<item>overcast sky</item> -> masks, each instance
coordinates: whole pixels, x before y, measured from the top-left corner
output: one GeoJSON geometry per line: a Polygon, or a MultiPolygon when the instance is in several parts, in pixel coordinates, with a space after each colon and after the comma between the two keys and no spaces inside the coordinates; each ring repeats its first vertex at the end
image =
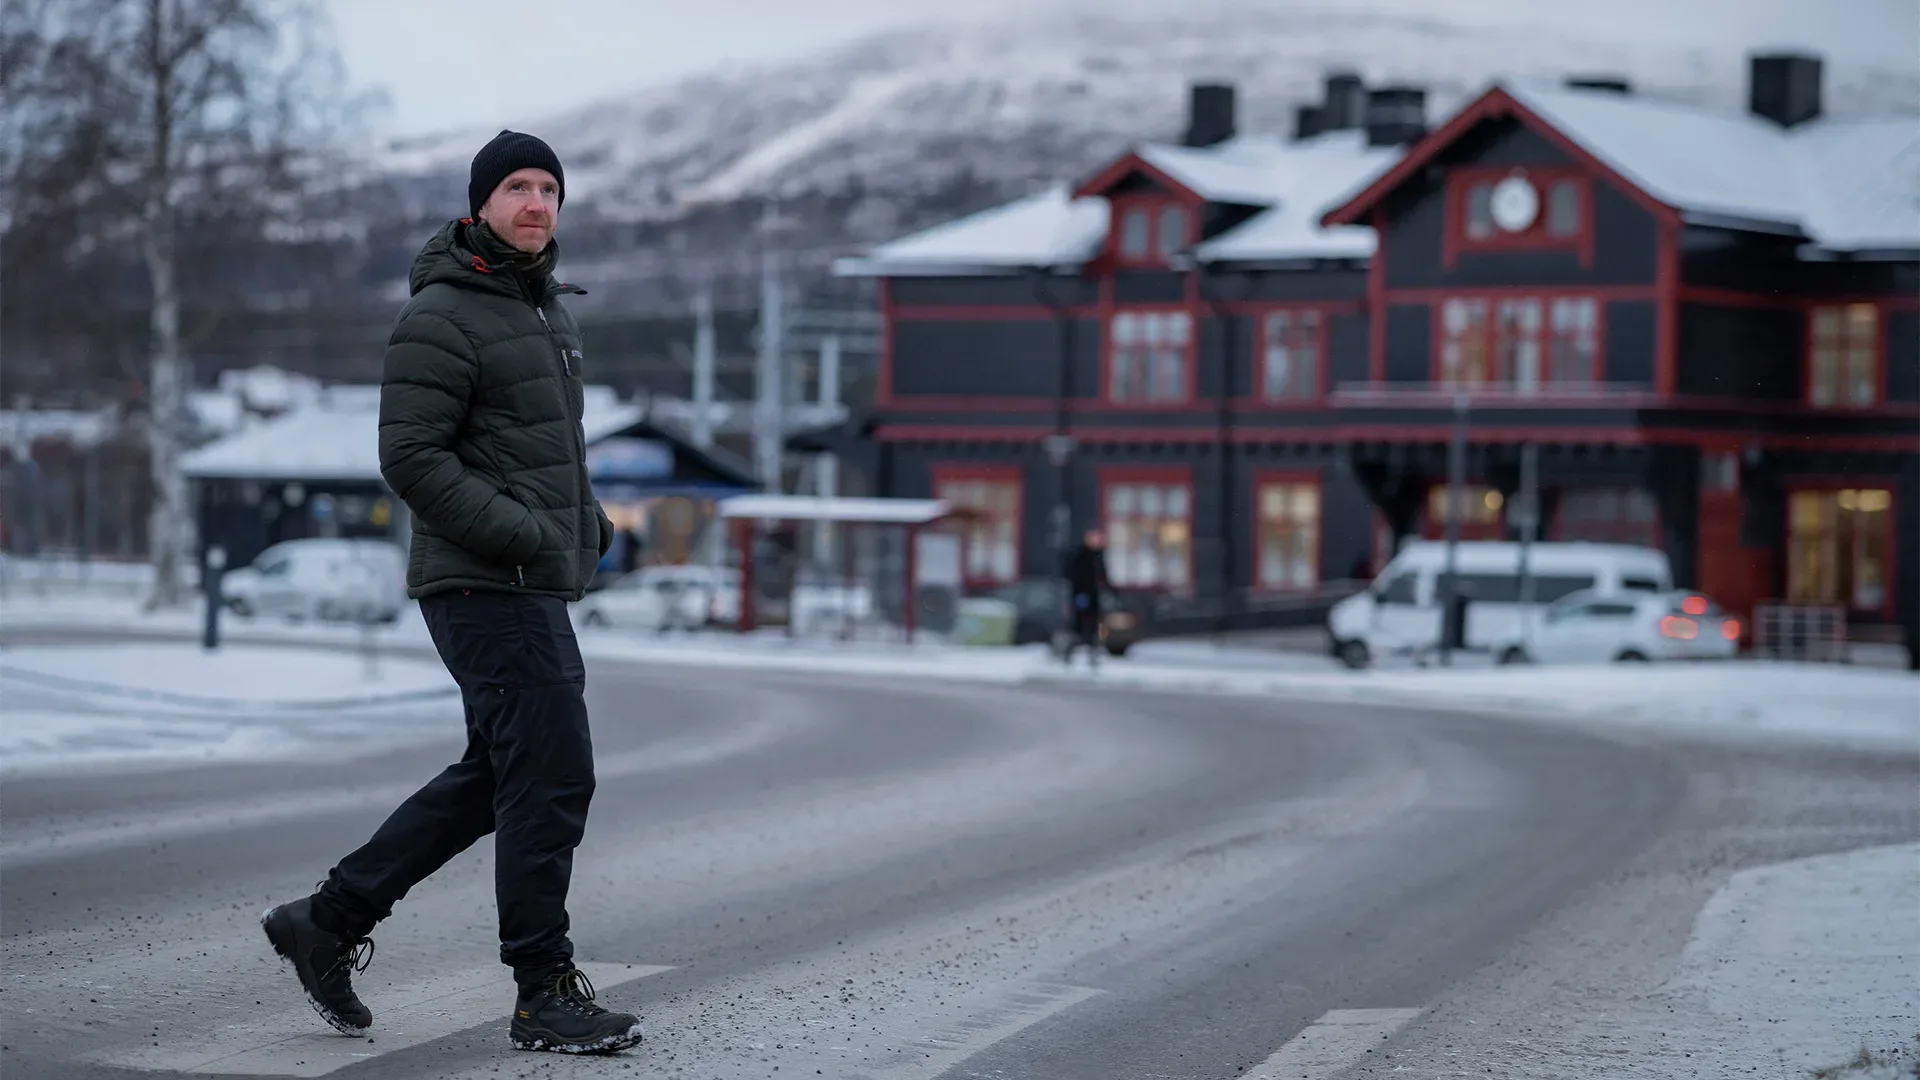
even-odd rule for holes
{"type": "MultiPolygon", "coordinates": [[[[361,88],[383,88],[391,105],[378,126],[394,135],[433,131],[557,111],[623,90],[684,76],[719,65],[796,56],[867,33],[908,23],[1005,18],[1022,9],[1085,7],[1089,0],[563,0],[331,0],[339,41],[350,78],[361,88]]],[[[1605,39],[1752,48],[1795,44],[1835,57],[1920,67],[1920,4],[1912,0],[1337,0],[1228,0],[1233,2],[1308,9],[1365,8],[1450,15],[1470,21],[1539,22],[1605,39]]],[[[1196,10],[1196,0],[1098,0],[1098,7],[1154,10],[1172,14],[1196,10]]]]}

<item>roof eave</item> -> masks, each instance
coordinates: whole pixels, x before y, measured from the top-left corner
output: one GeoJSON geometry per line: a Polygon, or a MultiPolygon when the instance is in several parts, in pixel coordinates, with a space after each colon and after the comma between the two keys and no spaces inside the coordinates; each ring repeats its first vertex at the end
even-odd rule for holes
{"type": "Polygon", "coordinates": [[[1791,237],[1805,238],[1806,234],[1799,223],[1755,218],[1705,209],[1695,209],[1681,211],[1682,224],[1791,237]]]}
{"type": "Polygon", "coordinates": [[[1920,243],[1913,246],[1868,246],[1837,248],[1814,243],[1800,245],[1795,256],[1802,261],[1813,262],[1920,262],[1920,243]]]}
{"type": "Polygon", "coordinates": [[[1385,197],[1406,183],[1440,153],[1482,121],[1512,115],[1549,138],[1577,160],[1606,177],[1656,215],[1669,222],[1676,220],[1676,210],[1604,161],[1592,151],[1534,111],[1498,83],[1459,111],[1447,122],[1409,147],[1396,163],[1365,186],[1359,193],[1324,213],[1317,222],[1323,227],[1364,224],[1385,197]]]}
{"type": "Polygon", "coordinates": [[[1084,260],[1063,259],[1000,263],[958,261],[924,261],[865,258],[842,258],[833,263],[833,276],[847,278],[919,277],[973,277],[1014,276],[1032,273],[1077,273],[1084,265],[1084,260]]]}

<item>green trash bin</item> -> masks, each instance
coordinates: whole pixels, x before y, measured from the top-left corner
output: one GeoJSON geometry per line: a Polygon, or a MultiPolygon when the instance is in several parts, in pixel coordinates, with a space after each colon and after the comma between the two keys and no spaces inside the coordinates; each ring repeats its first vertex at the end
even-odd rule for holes
{"type": "Polygon", "coordinates": [[[960,601],[954,640],[961,644],[971,646],[1009,646],[1013,644],[1017,622],[1017,607],[1010,601],[988,598],[971,598],[960,601]]]}

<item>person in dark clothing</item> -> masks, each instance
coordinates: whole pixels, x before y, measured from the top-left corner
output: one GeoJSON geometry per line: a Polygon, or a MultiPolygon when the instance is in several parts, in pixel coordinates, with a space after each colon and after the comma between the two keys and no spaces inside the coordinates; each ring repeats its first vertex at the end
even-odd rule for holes
{"type": "Polygon", "coordinates": [[[591,490],[585,461],[581,335],[559,296],[584,291],[555,281],[554,229],[564,196],[564,174],[554,151],[534,136],[504,130],[474,157],[469,180],[469,217],[449,223],[423,249],[411,270],[411,295],[390,338],[384,360],[378,435],[382,476],[414,513],[406,583],[465,705],[466,754],[397,808],[365,845],[342,858],[313,895],[267,911],[262,923],[275,952],[291,963],[319,1015],[342,1033],[363,1033],[373,1018],[350,984],[372,957],[371,931],[413,887],[482,837],[494,834],[501,960],[512,968],[519,991],[509,1036],[517,1049],[583,1053],[621,1051],[642,1041],[638,1018],[596,1005],[592,985],[573,963],[566,903],[574,851],[581,841],[595,784],[582,663],[566,604],[581,597],[614,532],[591,490]]]}
{"type": "Polygon", "coordinates": [[[1110,587],[1104,556],[1105,538],[1100,529],[1088,529],[1080,545],[1069,558],[1065,572],[1070,609],[1071,635],[1062,659],[1070,665],[1075,651],[1083,645],[1088,649],[1090,665],[1097,669],[1101,647],[1102,607],[1103,596],[1110,587]]]}

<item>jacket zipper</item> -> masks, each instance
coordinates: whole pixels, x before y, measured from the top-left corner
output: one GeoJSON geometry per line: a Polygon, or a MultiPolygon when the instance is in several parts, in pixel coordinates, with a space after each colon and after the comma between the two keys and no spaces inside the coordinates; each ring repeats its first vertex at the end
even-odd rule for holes
{"type": "MultiPolygon", "coordinates": [[[[550,322],[545,314],[543,304],[536,301],[534,305],[536,313],[542,323],[550,342],[554,344],[559,355],[564,376],[571,377],[573,373],[564,341],[557,340],[550,322]]],[[[575,416],[571,425],[575,432],[576,452],[584,461],[585,449],[579,435],[580,416],[575,416]]],[[[520,567],[516,567],[516,575],[520,585],[524,587],[524,578],[520,567]]],[[[574,292],[581,293],[585,291],[572,286],[560,286],[559,288],[574,292]]],[[[570,408],[570,390],[563,384],[562,390],[570,408]]]]}
{"type": "Polygon", "coordinates": [[[536,307],[536,313],[540,319],[550,339],[555,345],[562,363],[563,374],[571,376],[573,374],[564,344],[556,340],[551,326],[541,307],[536,307]]]}

